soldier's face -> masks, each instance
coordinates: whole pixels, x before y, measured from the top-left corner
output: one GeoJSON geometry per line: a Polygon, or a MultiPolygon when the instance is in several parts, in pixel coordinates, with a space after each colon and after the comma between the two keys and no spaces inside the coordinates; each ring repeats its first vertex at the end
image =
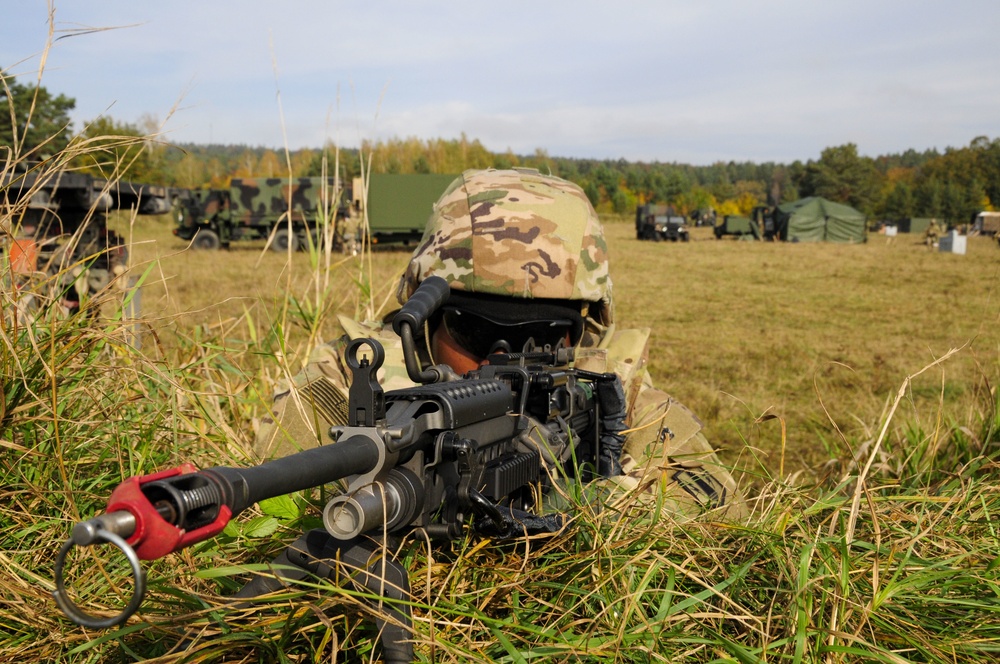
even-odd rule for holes
{"type": "Polygon", "coordinates": [[[485,359],[478,357],[460,345],[449,332],[446,325],[440,323],[431,335],[431,350],[434,362],[448,365],[457,373],[461,375],[479,368],[485,359]]]}
{"type": "Polygon", "coordinates": [[[511,353],[530,352],[544,347],[551,348],[571,345],[571,320],[547,320],[508,324],[497,324],[474,314],[447,311],[431,335],[431,349],[434,363],[445,363],[458,373],[463,374],[476,369],[484,364],[488,356],[494,353],[511,353]]]}

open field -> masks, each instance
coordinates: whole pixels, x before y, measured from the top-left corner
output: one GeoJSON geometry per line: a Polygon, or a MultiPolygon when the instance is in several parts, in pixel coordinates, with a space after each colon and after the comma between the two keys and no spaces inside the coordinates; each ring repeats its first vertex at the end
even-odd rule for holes
{"type": "MultiPolygon", "coordinates": [[[[806,470],[807,476],[842,468],[827,462],[852,458],[851,442],[873,438],[886,409],[907,377],[954,349],[960,351],[936,368],[913,379],[895,421],[918,422],[931,433],[945,420],[967,420],[1000,372],[1000,249],[987,238],[969,238],[967,255],[946,254],[923,247],[918,236],[873,237],[864,245],[752,243],[713,239],[708,228],[694,229],[691,243],[638,242],[627,219],[607,219],[618,324],[649,327],[654,330],[649,360],[654,381],[703,418],[710,440],[721,448],[726,459],[758,478],[806,470]]],[[[298,303],[323,302],[311,340],[329,339],[339,333],[332,313],[354,314],[365,309],[357,284],[370,283],[371,301],[380,315],[394,307],[395,278],[407,262],[409,250],[375,251],[368,260],[332,256],[332,270],[316,269],[305,252],[289,257],[264,250],[262,244],[237,245],[229,252],[199,253],[169,234],[169,222],[141,220],[127,231],[136,269],[151,268],[142,293],[143,312],[166,349],[175,333],[187,336],[198,324],[225,330],[228,336],[265,338],[291,296],[298,303]],[[318,289],[313,277],[318,273],[329,282],[318,289]]],[[[283,352],[292,369],[308,354],[307,324],[285,325],[283,352]]]]}
{"type": "MultiPolygon", "coordinates": [[[[1000,545],[998,539],[1000,444],[1000,250],[989,240],[971,239],[966,257],[937,253],[904,236],[855,246],[718,242],[701,228],[687,244],[637,242],[629,219],[607,219],[619,325],[653,328],[649,365],[655,381],[703,418],[707,433],[743,483],[747,513],[726,521],[712,509],[688,521],[653,491],[604,496],[558,488],[565,528],[497,541],[472,528],[434,544],[418,529],[395,542],[370,530],[384,547],[375,558],[394,558],[406,571],[416,662],[491,662],[825,664],[995,662],[1000,651],[1000,545]]],[[[105,288],[76,315],[65,315],[62,296],[83,268],[69,264],[56,275],[16,273],[6,254],[0,260],[0,661],[105,664],[139,661],[188,664],[381,661],[373,616],[387,616],[372,594],[345,579],[310,576],[248,607],[229,598],[305,532],[318,528],[331,489],[319,486],[256,502],[205,539],[143,561],[147,589],[141,606],[123,624],[91,629],[72,624],[54,603],[58,563],[64,553],[68,597],[91,614],[114,618],[130,600],[135,586],[128,563],[113,546],[68,547],[74,525],[108,510],[109,496],[128,479],[180,466],[241,468],[258,462],[248,450],[276,386],[299,369],[312,347],[339,334],[335,314],[377,317],[393,309],[395,279],[408,260],[408,251],[377,251],[361,257],[275,254],[257,244],[217,253],[196,253],[172,236],[170,220],[118,216],[111,225],[128,239],[136,289],[105,288]],[[141,300],[139,319],[130,318],[132,296],[141,300]]],[[[199,509],[214,499],[193,490],[183,508],[199,509]]],[[[23,214],[26,201],[5,211],[11,220],[23,214]]],[[[172,532],[147,538],[168,546],[172,532]]],[[[305,470],[300,456],[285,477],[305,470]]]]}
{"type": "MultiPolygon", "coordinates": [[[[645,501],[625,501],[597,510],[584,501],[567,507],[572,524],[558,533],[498,543],[472,535],[430,547],[420,537],[406,538],[397,555],[409,572],[418,662],[845,662],[989,662],[1000,652],[1000,553],[995,532],[1000,496],[997,480],[998,272],[1000,249],[974,239],[966,256],[939,254],[901,238],[855,246],[746,244],[697,238],[688,244],[640,243],[626,221],[608,221],[619,322],[656,328],[650,362],[657,382],[698,412],[727,459],[744,470],[750,515],[735,524],[706,519],[681,524],[645,501]],[[962,350],[908,383],[907,379],[952,348],[962,350]],[[892,418],[882,412],[903,384],[908,388],[892,418]],[[852,451],[862,463],[823,465],[852,451]],[[834,482],[804,482],[828,469],[834,482]],[[890,433],[871,444],[884,420],[890,433]]],[[[213,538],[147,563],[148,588],[143,606],[125,625],[90,631],[70,624],[52,602],[54,559],[74,524],[105,510],[110,492],[126,478],[191,462],[197,467],[246,465],[248,444],[278,379],[297,369],[312,345],[338,334],[332,313],[390,308],[393,277],[407,261],[407,252],[379,252],[324,268],[310,255],[280,256],[255,247],[211,254],[188,252],[163,220],[122,227],[130,239],[145,320],[139,349],[109,301],[106,320],[41,316],[26,328],[2,316],[0,439],[0,661],[163,662],[379,661],[365,595],[323,580],[308,581],[245,611],[224,600],[304,531],[317,526],[324,498],[317,490],[251,508],[213,538]]],[[[90,611],[113,615],[129,600],[131,589],[123,559],[107,546],[75,549],[67,574],[78,602],[90,611]]],[[[0,290],[4,307],[13,305],[12,291],[0,290]]]]}

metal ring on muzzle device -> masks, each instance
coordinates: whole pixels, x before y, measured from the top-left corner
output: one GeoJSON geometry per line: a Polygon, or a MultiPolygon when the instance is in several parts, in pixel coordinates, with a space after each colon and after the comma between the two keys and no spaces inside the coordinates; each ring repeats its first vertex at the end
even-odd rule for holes
{"type": "Polygon", "coordinates": [[[67,554],[77,544],[72,537],[63,544],[55,562],[54,574],[56,587],[52,594],[60,609],[76,624],[93,629],[105,629],[125,622],[139,607],[142,601],[146,584],[145,572],[141,567],[138,556],[134,550],[122,537],[103,529],[97,529],[93,534],[95,542],[104,541],[112,544],[124,553],[130,564],[135,585],[132,597],[125,609],[117,615],[107,618],[101,618],[85,613],[70,599],[65,587],[63,570],[67,554]]]}
{"type": "Polygon", "coordinates": [[[362,487],[351,493],[335,497],[328,502],[323,513],[324,526],[330,535],[341,540],[350,540],[365,532],[384,526],[386,531],[392,531],[411,522],[423,507],[423,487],[414,473],[404,468],[394,468],[389,473],[385,481],[378,481],[362,487]]]}

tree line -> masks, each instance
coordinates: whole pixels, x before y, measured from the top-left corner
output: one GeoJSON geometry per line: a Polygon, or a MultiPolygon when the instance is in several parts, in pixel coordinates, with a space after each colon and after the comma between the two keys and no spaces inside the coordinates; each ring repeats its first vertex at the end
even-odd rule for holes
{"type": "Polygon", "coordinates": [[[68,118],[76,100],[35,85],[23,84],[4,76],[0,99],[0,146],[6,146],[12,163],[44,159],[76,144],[88,146],[67,164],[78,171],[105,177],[121,177],[124,168],[128,179],[184,188],[223,187],[234,177],[300,177],[340,174],[346,182],[363,173],[458,173],[470,168],[529,166],[578,183],[599,211],[627,214],[643,203],[669,203],[682,213],[711,209],[718,215],[747,214],[757,205],[777,205],[808,196],[820,196],[853,206],[874,219],[895,220],[916,217],[935,217],[951,223],[965,223],[979,212],[1000,204],[1000,138],[976,137],[966,146],[869,157],[860,155],[854,143],[825,148],[818,159],[785,164],[729,161],[700,166],[678,163],[638,162],[555,157],[540,149],[529,155],[490,151],[477,140],[462,135],[456,139],[397,138],[364,143],[359,147],[341,147],[331,144],[288,152],[260,146],[171,144],[158,137],[156,120],[148,117],[132,124],[103,116],[86,123],[81,131],[74,131],[68,118]]]}

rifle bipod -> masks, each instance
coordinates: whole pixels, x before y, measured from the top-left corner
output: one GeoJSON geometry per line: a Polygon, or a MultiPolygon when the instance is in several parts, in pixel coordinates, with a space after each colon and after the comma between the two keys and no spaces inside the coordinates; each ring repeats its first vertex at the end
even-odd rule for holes
{"type": "Polygon", "coordinates": [[[312,577],[327,578],[336,583],[355,582],[386,601],[372,602],[375,621],[380,637],[383,658],[386,664],[412,664],[414,657],[411,635],[412,625],[407,569],[392,558],[382,542],[363,536],[347,541],[335,539],[321,528],[305,533],[273,561],[273,574],[259,575],[246,584],[234,597],[248,599],[261,596],[284,588],[289,583],[312,577]]]}

